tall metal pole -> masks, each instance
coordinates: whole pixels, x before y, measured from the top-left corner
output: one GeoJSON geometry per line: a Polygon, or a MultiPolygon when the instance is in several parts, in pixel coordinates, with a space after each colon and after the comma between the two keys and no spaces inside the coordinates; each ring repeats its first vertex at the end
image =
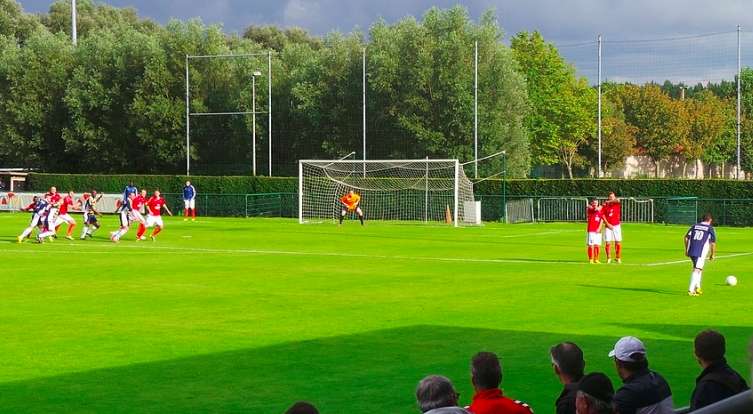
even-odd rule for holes
{"type": "Polygon", "coordinates": [[[72,39],[72,43],[75,47],[77,44],[77,9],[76,0],[71,0],[71,12],[72,24],[71,31],[72,39]]]}
{"type": "Polygon", "coordinates": [[[736,119],[737,127],[736,131],[737,137],[737,143],[736,154],[737,158],[736,173],[736,178],[740,179],[743,177],[741,169],[741,43],[740,39],[741,27],[739,24],[737,27],[737,79],[737,110],[736,119]]]}
{"type": "Polygon", "coordinates": [[[255,88],[255,80],[256,76],[255,72],[252,76],[252,159],[253,157],[252,166],[252,172],[253,176],[256,176],[256,107],[255,103],[256,99],[255,88]]]}
{"type": "Polygon", "coordinates": [[[185,103],[186,111],[186,176],[190,176],[190,91],[189,68],[189,58],[186,54],[185,62],[186,72],[185,71],[186,83],[186,92],[185,96],[186,104],[185,103]]]}
{"type": "Polygon", "coordinates": [[[599,33],[597,40],[598,52],[597,51],[598,59],[598,120],[597,124],[598,128],[598,176],[599,178],[603,177],[602,164],[602,37],[599,33]]]}
{"type": "Polygon", "coordinates": [[[475,42],[474,73],[474,178],[478,179],[478,41],[475,42]]]}
{"type": "Polygon", "coordinates": [[[502,174],[503,180],[502,202],[503,218],[503,222],[507,223],[506,199],[506,151],[503,151],[502,154],[503,169],[502,174]]]}
{"type": "Polygon", "coordinates": [[[362,99],[363,103],[362,108],[362,117],[363,139],[362,147],[363,165],[363,176],[366,177],[366,138],[367,140],[366,131],[366,49],[365,46],[362,50],[362,99]]]}
{"type": "Polygon", "coordinates": [[[271,59],[272,53],[270,49],[268,52],[268,91],[267,102],[268,124],[268,160],[269,158],[268,174],[271,178],[272,174],[272,57],[271,59]]]}

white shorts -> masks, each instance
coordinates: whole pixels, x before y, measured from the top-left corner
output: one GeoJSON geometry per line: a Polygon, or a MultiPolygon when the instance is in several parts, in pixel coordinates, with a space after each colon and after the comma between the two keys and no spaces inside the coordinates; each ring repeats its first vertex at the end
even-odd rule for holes
{"type": "Polygon", "coordinates": [[[605,231],[605,238],[606,242],[622,242],[621,226],[619,224],[614,226],[613,225],[613,229],[606,228],[605,231]]]}
{"type": "Polygon", "coordinates": [[[128,227],[130,224],[130,212],[124,209],[119,213],[120,225],[122,227],[128,227]]]}
{"type": "Polygon", "coordinates": [[[29,227],[35,227],[41,224],[41,219],[42,219],[39,214],[35,213],[34,213],[31,220],[29,227]]]}
{"type": "Polygon", "coordinates": [[[708,256],[710,248],[708,242],[704,247],[702,251],[702,253],[700,257],[690,257],[691,260],[694,268],[702,271],[705,265],[705,262],[708,256]]]}
{"type": "Polygon", "coordinates": [[[600,232],[588,232],[587,235],[587,245],[590,246],[600,246],[602,242],[602,236],[600,232]]]}
{"type": "Polygon", "coordinates": [[[186,209],[195,209],[195,199],[185,200],[184,198],[184,204],[186,209]]]}
{"type": "Polygon", "coordinates": [[[56,220],[59,212],[58,208],[51,208],[48,213],[47,218],[47,222],[53,225],[56,220]]]}
{"type": "Polygon", "coordinates": [[[143,224],[147,223],[141,212],[137,211],[138,210],[134,210],[130,212],[130,217],[131,221],[136,221],[142,224],[143,224]]]}
{"type": "Polygon", "coordinates": [[[162,228],[164,225],[163,220],[161,216],[155,216],[151,214],[147,216],[146,221],[146,227],[152,227],[156,225],[157,226],[162,228]]]}
{"type": "Polygon", "coordinates": [[[55,227],[62,224],[63,223],[71,224],[75,224],[76,223],[74,219],[68,214],[67,213],[65,214],[59,214],[55,222],[55,227]]]}

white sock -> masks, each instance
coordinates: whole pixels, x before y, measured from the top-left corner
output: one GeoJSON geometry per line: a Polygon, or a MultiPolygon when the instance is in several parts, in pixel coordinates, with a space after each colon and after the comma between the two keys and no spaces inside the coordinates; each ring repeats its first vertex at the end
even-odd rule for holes
{"type": "Polygon", "coordinates": [[[48,229],[48,231],[41,233],[38,236],[39,239],[43,239],[47,237],[49,237],[55,234],[55,232],[53,231],[49,231],[48,229]]]}
{"type": "Polygon", "coordinates": [[[23,232],[20,237],[23,239],[30,235],[33,230],[33,227],[27,227],[23,232]]]}
{"type": "Polygon", "coordinates": [[[700,270],[694,268],[691,274],[691,278],[689,288],[689,292],[695,292],[696,288],[700,288],[701,278],[701,274],[700,270]]]}
{"type": "Polygon", "coordinates": [[[82,229],[81,238],[85,238],[88,233],[88,229],[89,229],[87,225],[84,225],[82,229]]]}

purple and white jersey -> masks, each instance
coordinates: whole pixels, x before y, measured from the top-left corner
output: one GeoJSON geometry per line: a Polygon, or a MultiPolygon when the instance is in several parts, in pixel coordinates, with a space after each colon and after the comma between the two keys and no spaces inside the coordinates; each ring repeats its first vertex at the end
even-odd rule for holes
{"type": "Polygon", "coordinates": [[[708,247],[710,243],[716,243],[716,237],[715,232],[711,224],[700,223],[696,224],[690,228],[686,235],[689,239],[688,254],[689,257],[701,257],[705,255],[705,252],[708,252],[708,247]]]}

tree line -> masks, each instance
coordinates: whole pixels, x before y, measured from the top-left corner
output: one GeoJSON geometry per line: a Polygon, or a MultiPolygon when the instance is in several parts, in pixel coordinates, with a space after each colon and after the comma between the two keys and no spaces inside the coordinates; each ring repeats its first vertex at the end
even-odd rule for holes
{"type": "MultiPolygon", "coordinates": [[[[225,34],[220,26],[207,26],[197,20],[171,21],[164,26],[138,16],[137,11],[78,0],[78,46],[70,43],[70,1],[54,1],[47,14],[25,14],[15,0],[0,0],[0,164],[58,172],[129,173],[178,173],[185,170],[185,55],[254,54],[245,59],[197,59],[190,62],[191,112],[251,111],[252,73],[263,72],[256,80],[256,111],[267,112],[267,52],[272,51],[273,162],[275,175],[295,175],[297,159],[339,157],[356,150],[360,157],[362,141],[362,52],[366,50],[367,80],[367,158],[458,158],[463,161],[473,160],[474,42],[479,47],[479,156],[506,151],[508,176],[529,176],[533,165],[559,165],[567,176],[595,173],[597,92],[539,33],[517,33],[506,45],[504,31],[490,10],[475,23],[464,8],[431,9],[420,19],[406,18],[392,24],[377,20],[366,33],[332,33],[319,37],[298,29],[250,26],[241,34],[225,34]]],[[[735,90],[730,82],[709,86],[603,84],[603,169],[618,167],[629,154],[647,155],[656,163],[675,155],[713,165],[727,165],[735,161],[735,90]],[[678,95],[678,88],[686,88],[685,98],[678,95]]],[[[251,116],[192,117],[190,156],[198,174],[249,174],[252,155],[251,116]]],[[[753,71],[747,68],[743,75],[743,115],[744,169],[753,169],[753,71]]],[[[267,116],[257,115],[257,151],[260,171],[266,171],[267,116]]],[[[500,158],[480,163],[481,175],[497,174],[502,168],[500,158]]]]}

